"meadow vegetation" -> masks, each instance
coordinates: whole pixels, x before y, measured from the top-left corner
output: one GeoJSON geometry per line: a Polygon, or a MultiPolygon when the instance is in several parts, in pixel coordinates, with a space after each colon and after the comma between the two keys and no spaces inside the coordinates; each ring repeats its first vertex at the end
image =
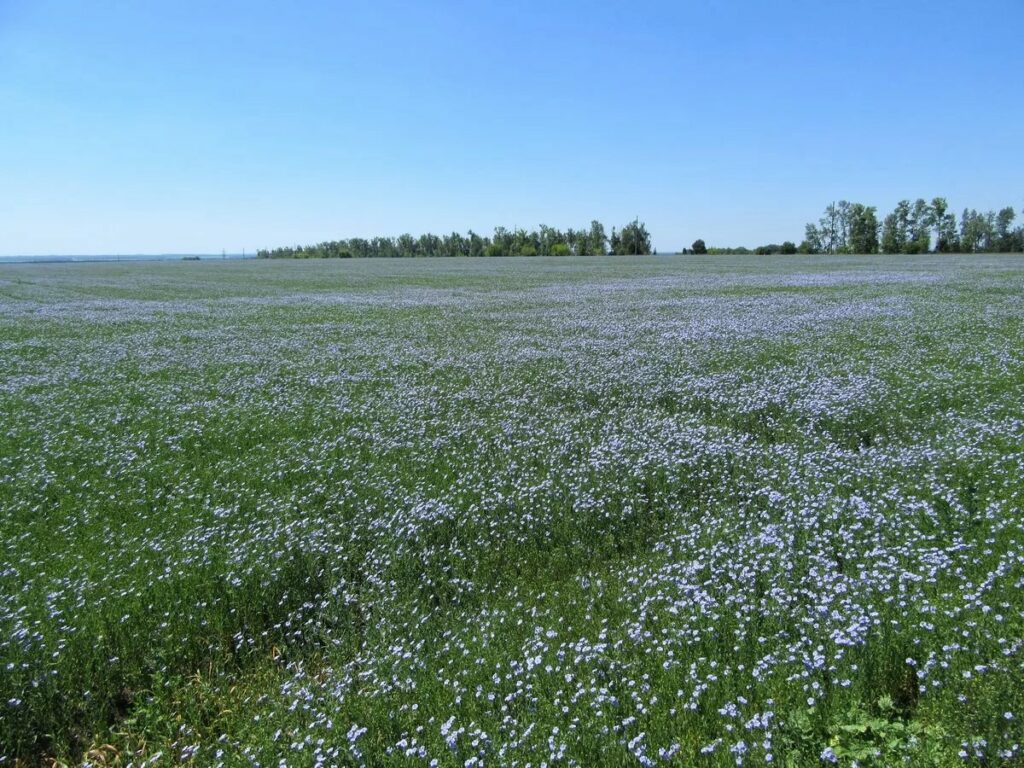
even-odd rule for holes
{"type": "Polygon", "coordinates": [[[0,266],[0,765],[44,763],[105,765],[628,766],[1014,766],[1024,757],[1024,259],[1016,256],[800,257],[578,258],[20,265],[0,266]]]}

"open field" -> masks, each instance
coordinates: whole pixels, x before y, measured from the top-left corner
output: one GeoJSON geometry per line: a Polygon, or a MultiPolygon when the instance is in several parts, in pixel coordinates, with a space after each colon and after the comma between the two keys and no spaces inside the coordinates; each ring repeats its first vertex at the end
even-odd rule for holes
{"type": "Polygon", "coordinates": [[[1024,257],[663,258],[15,265],[0,266],[0,765],[60,759],[91,764],[557,766],[1021,765],[1024,748],[1024,257]]]}

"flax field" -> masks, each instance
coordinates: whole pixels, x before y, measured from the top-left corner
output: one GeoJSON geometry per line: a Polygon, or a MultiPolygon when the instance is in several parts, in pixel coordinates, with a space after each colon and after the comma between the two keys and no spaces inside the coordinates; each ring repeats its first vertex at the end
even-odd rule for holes
{"type": "Polygon", "coordinates": [[[0,265],[0,766],[699,766],[1021,766],[1024,754],[1024,257],[840,257],[836,256],[188,262],[0,265]]]}

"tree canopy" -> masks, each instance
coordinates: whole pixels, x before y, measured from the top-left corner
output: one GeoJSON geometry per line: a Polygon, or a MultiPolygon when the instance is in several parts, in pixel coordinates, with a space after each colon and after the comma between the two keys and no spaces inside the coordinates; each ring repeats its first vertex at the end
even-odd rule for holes
{"type": "Polygon", "coordinates": [[[902,199],[879,223],[875,207],[844,201],[828,205],[818,222],[807,224],[800,251],[804,253],[870,253],[907,254],[937,252],[945,253],[1012,252],[1024,251],[1024,227],[1011,227],[1017,215],[1012,207],[981,213],[973,209],[965,209],[958,223],[945,198],[935,197],[929,202],[922,198],[913,201],[902,199]]]}
{"type": "Polygon", "coordinates": [[[621,229],[618,233],[614,228],[610,240],[612,255],[643,255],[651,253],[651,241],[650,236],[644,224],[635,219],[621,229]]]}
{"type": "Polygon", "coordinates": [[[378,236],[371,239],[355,238],[322,242],[314,245],[282,247],[257,251],[259,258],[364,258],[379,257],[392,258],[469,256],[473,257],[598,255],[615,254],[651,254],[651,240],[644,224],[636,220],[613,232],[610,239],[602,222],[593,219],[586,228],[560,230],[543,224],[533,231],[496,227],[491,237],[482,236],[470,230],[464,235],[455,231],[447,235],[423,234],[417,237],[407,233],[394,237],[378,236]]]}
{"type": "MultiPolygon", "coordinates": [[[[799,246],[791,240],[754,247],[711,247],[701,237],[680,252],[698,254],[876,254],[1016,252],[1024,251],[1024,226],[1015,226],[1018,214],[1012,206],[985,212],[966,207],[959,219],[943,196],[931,199],[902,200],[880,220],[877,207],[844,200],[828,204],[819,220],[807,224],[799,246]]],[[[257,251],[260,258],[362,258],[550,256],[646,255],[653,252],[651,237],[644,223],[637,218],[620,228],[612,228],[610,237],[602,223],[593,219],[588,226],[563,230],[542,224],[533,230],[497,226],[491,236],[482,236],[471,230],[466,233],[377,236],[367,240],[359,237],[257,251]]]]}

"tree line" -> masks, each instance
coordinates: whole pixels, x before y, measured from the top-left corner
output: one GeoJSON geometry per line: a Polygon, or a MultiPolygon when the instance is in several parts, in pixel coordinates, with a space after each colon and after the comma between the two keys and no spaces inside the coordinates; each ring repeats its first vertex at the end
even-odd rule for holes
{"type": "Polygon", "coordinates": [[[703,239],[697,239],[690,248],[683,248],[680,252],[684,254],[707,255],[750,255],[795,254],[799,252],[798,246],[790,241],[786,241],[781,244],[770,244],[758,246],[752,249],[743,246],[729,247],[710,247],[706,245],[703,239]]]}
{"type": "Polygon", "coordinates": [[[1010,205],[997,211],[982,212],[965,208],[959,219],[944,197],[936,197],[929,202],[920,198],[913,202],[902,200],[879,222],[876,207],[844,201],[828,205],[818,222],[806,224],[804,240],[797,249],[804,253],[885,253],[890,254],[1016,252],[1024,251],[1024,226],[1012,227],[1017,215],[1010,205]]]}
{"type": "MultiPolygon", "coordinates": [[[[1024,226],[1013,227],[1017,213],[1010,205],[997,211],[982,212],[966,208],[958,218],[944,197],[936,197],[929,202],[919,197],[916,201],[902,200],[880,221],[877,207],[843,200],[829,204],[818,221],[806,224],[803,240],[798,244],[791,241],[762,245],[755,248],[707,246],[701,238],[680,252],[696,254],[875,254],[1024,252],[1024,226]]],[[[313,245],[257,250],[259,258],[362,258],[547,256],[640,255],[655,253],[647,227],[637,218],[620,229],[613,228],[609,237],[603,224],[594,219],[588,228],[562,230],[544,225],[531,231],[497,227],[492,236],[482,236],[472,231],[445,235],[425,234],[326,241],[313,245]]]]}
{"type": "Polygon", "coordinates": [[[1024,226],[1012,227],[1017,215],[1010,205],[997,211],[980,212],[974,209],[965,209],[958,219],[945,198],[937,197],[930,202],[920,198],[913,202],[902,200],[880,222],[876,207],[844,200],[828,205],[819,221],[806,224],[804,240],[798,245],[791,241],[759,246],[754,249],[743,247],[708,247],[701,238],[681,252],[697,254],[863,254],[884,253],[888,254],[1024,252],[1024,226]]]}
{"type": "Polygon", "coordinates": [[[448,235],[422,234],[418,238],[408,233],[395,237],[354,238],[322,242],[314,245],[257,250],[258,258],[372,258],[449,257],[467,256],[478,257],[535,256],[645,255],[652,253],[651,238],[643,222],[635,219],[619,229],[613,227],[610,237],[601,222],[593,220],[587,228],[561,230],[544,225],[534,230],[496,228],[492,236],[482,236],[470,230],[465,235],[455,232],[448,235]]]}

